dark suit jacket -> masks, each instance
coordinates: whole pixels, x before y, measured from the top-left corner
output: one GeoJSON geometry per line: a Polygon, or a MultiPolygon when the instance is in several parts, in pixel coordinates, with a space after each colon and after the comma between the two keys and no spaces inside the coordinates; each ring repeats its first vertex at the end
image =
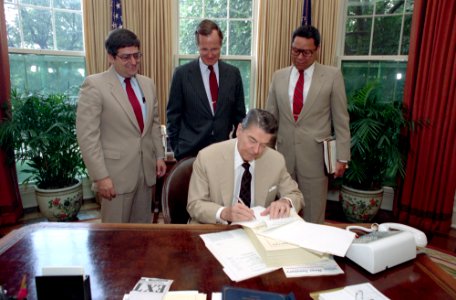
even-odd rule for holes
{"type": "Polygon", "coordinates": [[[167,108],[167,131],[174,154],[177,159],[196,155],[198,151],[212,143],[227,140],[231,131],[240,123],[245,116],[245,106],[242,80],[238,68],[223,62],[219,60],[219,97],[215,114],[213,116],[204,86],[198,59],[176,68],[173,76],[167,108]]]}

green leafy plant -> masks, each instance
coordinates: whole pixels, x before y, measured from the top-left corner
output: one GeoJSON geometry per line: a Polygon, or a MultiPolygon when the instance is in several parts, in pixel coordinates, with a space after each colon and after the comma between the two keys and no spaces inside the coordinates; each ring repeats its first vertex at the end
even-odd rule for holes
{"type": "Polygon", "coordinates": [[[33,93],[29,94],[21,94],[14,90],[11,94],[11,106],[4,106],[5,113],[0,125],[0,147],[6,150],[10,159],[9,163],[14,163],[14,157],[29,167],[22,171],[29,175],[25,182],[34,181],[39,188],[47,189],[67,187],[77,183],[76,176],[84,174],[85,170],[77,141],[75,121],[76,117],[76,104],[65,95],[61,94],[42,95],[33,93]]]}
{"type": "Polygon", "coordinates": [[[370,82],[360,89],[356,91],[349,97],[348,104],[348,110],[350,117],[351,145],[351,160],[349,164],[349,169],[346,170],[343,181],[345,185],[358,189],[367,190],[375,190],[381,188],[386,181],[390,180],[394,181],[397,176],[404,176],[405,172],[406,146],[400,132],[409,127],[409,123],[404,116],[405,111],[402,102],[396,101],[391,102],[383,99],[379,92],[379,82],[370,82]]]}

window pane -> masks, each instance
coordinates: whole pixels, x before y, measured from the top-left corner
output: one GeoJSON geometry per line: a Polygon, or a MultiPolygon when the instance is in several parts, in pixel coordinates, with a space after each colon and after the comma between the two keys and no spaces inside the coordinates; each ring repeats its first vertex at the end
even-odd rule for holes
{"type": "Polygon", "coordinates": [[[24,40],[24,47],[34,49],[54,49],[53,40],[51,18],[50,10],[30,8],[21,8],[20,12],[21,12],[24,40]]]}
{"type": "Polygon", "coordinates": [[[210,18],[226,18],[227,16],[227,0],[206,0],[205,3],[205,17],[210,18]]]}
{"type": "Polygon", "coordinates": [[[202,7],[202,0],[180,0],[179,3],[179,14],[181,18],[192,17],[202,17],[203,10],[202,7]]]}
{"type": "Polygon", "coordinates": [[[407,13],[413,13],[414,5],[414,0],[406,0],[405,11],[407,13]]]}
{"type": "Polygon", "coordinates": [[[83,51],[83,43],[82,20],[82,15],[77,13],[61,12],[56,12],[55,14],[56,40],[58,50],[64,50],[83,51]]]}
{"type": "Polygon", "coordinates": [[[29,4],[39,6],[50,7],[50,0],[20,0],[19,3],[24,4],[29,4]]]}
{"type": "Polygon", "coordinates": [[[19,48],[21,47],[21,41],[19,27],[19,14],[16,6],[8,4],[5,4],[5,14],[7,30],[8,47],[19,48]]]}
{"type": "Polygon", "coordinates": [[[188,19],[180,19],[179,28],[179,54],[198,54],[198,49],[196,45],[195,37],[194,33],[200,20],[188,19]]]}
{"type": "Polygon", "coordinates": [[[375,18],[374,31],[372,49],[372,55],[398,55],[399,40],[401,28],[402,16],[390,16],[386,17],[379,17],[375,18]]]}
{"type": "Polygon", "coordinates": [[[81,0],[54,0],[53,3],[54,7],[57,8],[69,9],[76,10],[81,10],[81,0]]]}
{"type": "MultiPolygon", "coordinates": [[[[246,109],[247,111],[250,107],[250,91],[251,69],[251,61],[249,60],[238,60],[224,59],[224,62],[226,62],[235,66],[239,68],[242,80],[244,91],[246,109]]],[[[193,60],[194,59],[179,59],[179,65],[182,65],[187,63],[193,60]]]]}
{"type": "Polygon", "coordinates": [[[230,15],[229,13],[230,18],[251,18],[252,14],[252,0],[230,0],[230,6],[229,11],[230,9],[230,15]]]}
{"type": "Polygon", "coordinates": [[[250,21],[230,21],[230,36],[229,55],[251,55],[251,43],[252,29],[252,25],[250,21]]]}
{"type": "Polygon", "coordinates": [[[33,92],[37,91],[41,93],[69,93],[70,96],[77,97],[79,91],[79,87],[82,83],[85,76],[85,61],[84,57],[55,56],[49,55],[41,55],[19,54],[9,53],[11,83],[12,87],[21,91],[29,91],[33,92]]]}
{"type": "Polygon", "coordinates": [[[412,15],[405,15],[404,18],[404,24],[402,41],[401,54],[402,55],[408,55],[410,42],[410,34],[412,18],[412,15]]]}
{"type": "MultiPolygon", "coordinates": [[[[226,19],[224,20],[216,20],[216,22],[218,25],[223,34],[224,39],[223,40],[222,42],[221,55],[227,55],[227,21],[226,19]]],[[[232,41],[229,42],[232,43],[232,41]]]]}
{"type": "Polygon", "coordinates": [[[396,62],[374,61],[342,61],[342,71],[345,83],[347,95],[349,95],[362,87],[368,82],[378,80],[381,82],[382,95],[384,95],[384,101],[402,101],[403,97],[403,91],[405,80],[407,62],[396,62]]]}
{"type": "Polygon", "coordinates": [[[245,102],[246,110],[249,110],[251,101],[250,97],[251,69],[251,61],[249,60],[223,60],[226,62],[235,66],[240,70],[244,91],[245,102]]]}
{"type": "Polygon", "coordinates": [[[372,20],[371,18],[348,18],[346,26],[345,47],[345,55],[369,55],[369,45],[371,32],[372,20]]]}
{"type": "Polygon", "coordinates": [[[398,13],[402,14],[404,9],[404,0],[377,0],[376,7],[376,14],[398,14],[398,13]]]}
{"type": "Polygon", "coordinates": [[[347,13],[348,16],[373,15],[373,1],[371,0],[364,1],[362,0],[350,0],[348,4],[347,13]]]}

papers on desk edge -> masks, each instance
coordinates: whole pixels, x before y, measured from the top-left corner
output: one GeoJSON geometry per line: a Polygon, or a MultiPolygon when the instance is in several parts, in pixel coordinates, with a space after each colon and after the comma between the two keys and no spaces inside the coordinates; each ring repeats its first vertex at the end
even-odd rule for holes
{"type": "Polygon", "coordinates": [[[283,267],[286,276],[291,277],[339,274],[343,272],[334,260],[327,253],[344,256],[354,237],[355,233],[333,227],[307,223],[299,217],[283,225],[268,228],[264,224],[257,226],[247,226],[243,229],[238,229],[200,235],[206,246],[222,265],[226,274],[234,281],[240,281],[273,271],[283,267]],[[258,250],[260,241],[275,239],[272,244],[264,246],[268,251],[258,250]],[[268,247],[277,248],[275,253],[266,253],[272,249],[268,247]],[[287,259],[287,255],[296,257],[287,259]]]}
{"type": "Polygon", "coordinates": [[[368,283],[363,283],[361,284],[350,285],[343,288],[339,288],[330,290],[314,292],[310,293],[311,299],[326,300],[346,300],[361,299],[384,300],[390,300],[385,295],[375,288],[372,284],[368,283]]]}

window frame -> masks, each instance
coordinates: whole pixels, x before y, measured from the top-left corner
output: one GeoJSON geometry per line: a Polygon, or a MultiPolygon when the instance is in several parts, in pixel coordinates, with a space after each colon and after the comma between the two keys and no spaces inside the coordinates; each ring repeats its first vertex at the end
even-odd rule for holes
{"type": "MultiPolygon", "coordinates": [[[[82,23],[82,50],[80,51],[63,50],[49,49],[38,49],[26,48],[8,47],[8,52],[11,53],[27,54],[48,55],[78,56],[85,56],[85,34],[83,17],[84,11],[84,1],[80,0],[81,6],[81,10],[76,12],[81,15],[82,23]]],[[[19,32],[21,40],[21,45],[24,41],[24,38],[22,16],[20,12],[21,7],[26,7],[38,9],[49,10],[51,14],[51,26],[52,28],[53,44],[55,48],[57,44],[56,25],[55,15],[57,11],[58,12],[75,13],[76,10],[72,10],[64,8],[56,8],[52,5],[54,0],[50,0],[50,7],[39,6],[31,4],[21,3],[20,0],[14,0],[10,2],[5,1],[3,4],[4,6],[8,5],[12,5],[17,7],[19,15],[19,32]]]]}
{"type": "MultiPolygon", "coordinates": [[[[413,15],[413,12],[407,13],[405,9],[408,0],[403,4],[404,8],[401,14],[374,14],[370,15],[372,19],[371,29],[369,43],[369,55],[346,55],[345,52],[346,27],[347,21],[349,18],[348,14],[349,0],[343,0],[343,9],[340,10],[342,15],[339,18],[339,26],[338,35],[339,37],[336,50],[338,54],[336,59],[338,68],[342,70],[344,61],[373,62],[379,61],[380,62],[395,62],[393,63],[401,62],[408,63],[408,55],[400,54],[403,40],[405,15],[413,15]],[[375,21],[376,17],[390,16],[392,15],[401,15],[402,17],[401,28],[398,47],[397,51],[398,55],[373,55],[372,50],[375,21]]],[[[373,7],[374,11],[377,4],[377,0],[374,0],[373,7]]],[[[368,15],[362,15],[358,18],[366,17],[368,15]]],[[[404,81],[405,79],[405,74],[404,75],[404,81]]]]}

